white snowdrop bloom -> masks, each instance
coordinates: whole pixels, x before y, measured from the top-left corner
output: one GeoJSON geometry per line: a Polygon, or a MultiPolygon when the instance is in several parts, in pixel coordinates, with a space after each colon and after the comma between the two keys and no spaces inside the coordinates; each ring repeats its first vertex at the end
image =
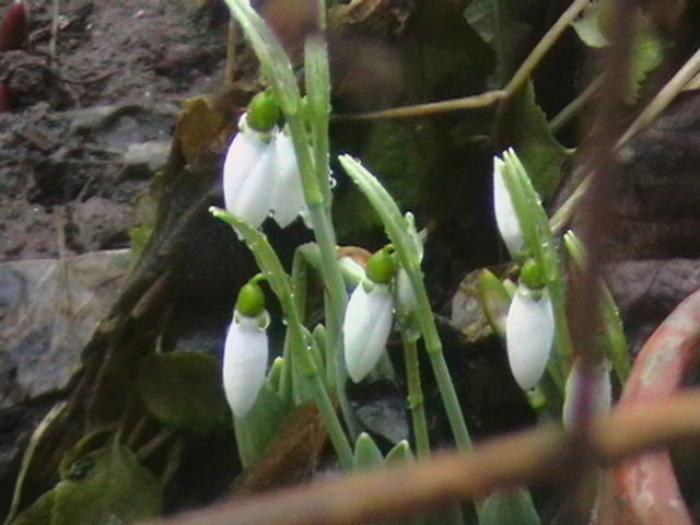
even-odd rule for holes
{"type": "Polygon", "coordinates": [[[344,339],[344,354],[348,374],[355,383],[359,383],[375,366],[379,360],[385,347],[392,326],[393,310],[393,297],[388,285],[374,283],[367,279],[355,288],[348,303],[343,327],[344,339]]]}
{"type": "Polygon", "coordinates": [[[545,370],[549,357],[554,334],[554,321],[552,305],[546,290],[534,291],[521,283],[511,303],[506,320],[506,343],[509,362],[513,376],[520,387],[524,390],[528,390],[536,385],[545,370]]]}
{"type": "Polygon", "coordinates": [[[511,196],[507,189],[503,176],[502,170],[505,169],[505,163],[500,157],[494,157],[493,181],[494,193],[494,205],[496,222],[501,236],[508,250],[512,257],[521,252],[524,245],[524,241],[521,229],[513,204],[511,196]]]}
{"type": "Polygon", "coordinates": [[[236,311],[226,337],[224,352],[223,369],[223,381],[226,397],[234,416],[241,418],[246,416],[255,402],[265,379],[265,374],[268,357],[268,338],[265,327],[261,321],[260,316],[254,317],[245,316],[236,311]]]}
{"type": "Polygon", "coordinates": [[[283,229],[293,222],[297,216],[301,215],[305,209],[305,202],[301,177],[292,139],[286,132],[281,132],[276,135],[275,146],[274,185],[271,206],[271,216],[283,229]]]}
{"type": "Polygon", "coordinates": [[[223,179],[224,197],[226,210],[256,227],[260,226],[270,211],[274,194],[273,186],[276,152],[275,137],[279,131],[275,128],[268,133],[258,132],[250,128],[246,122],[245,113],[239,121],[239,131],[233,140],[226,154],[223,179]]]}
{"type": "MultiPolygon", "coordinates": [[[[591,396],[590,416],[602,415],[609,412],[612,405],[612,389],[610,377],[611,365],[610,361],[606,357],[599,362],[595,363],[590,371],[591,375],[591,396]]],[[[566,382],[565,391],[565,396],[562,413],[562,418],[564,425],[570,428],[574,422],[576,415],[576,405],[580,388],[580,382],[582,378],[581,369],[581,359],[576,359],[572,367],[566,382]]]]}
{"type": "Polygon", "coordinates": [[[407,317],[413,314],[416,308],[417,300],[408,274],[404,268],[399,268],[396,275],[396,289],[397,309],[399,313],[399,316],[407,317]]]}

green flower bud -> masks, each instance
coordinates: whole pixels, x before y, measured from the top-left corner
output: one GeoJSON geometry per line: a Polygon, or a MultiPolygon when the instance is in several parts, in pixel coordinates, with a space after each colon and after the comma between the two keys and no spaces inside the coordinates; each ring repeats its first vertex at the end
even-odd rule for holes
{"type": "Polygon", "coordinates": [[[365,272],[368,278],[373,282],[379,284],[386,284],[390,282],[396,271],[396,264],[393,258],[387,249],[382,249],[370,257],[365,268],[365,272]]]}
{"type": "Polygon", "coordinates": [[[242,315],[248,317],[255,317],[262,312],[265,306],[265,299],[264,294],[259,285],[255,281],[250,281],[242,287],[239,292],[236,304],[236,310],[242,315]]]}
{"type": "Polygon", "coordinates": [[[520,281],[526,285],[529,288],[533,290],[538,290],[542,288],[546,285],[546,280],[541,268],[534,259],[528,259],[522,267],[520,273],[520,281]]]}
{"type": "Polygon", "coordinates": [[[280,115],[280,108],[276,97],[268,91],[264,91],[257,94],[253,97],[248,107],[246,120],[249,127],[256,131],[263,132],[271,130],[276,124],[280,115]]]}

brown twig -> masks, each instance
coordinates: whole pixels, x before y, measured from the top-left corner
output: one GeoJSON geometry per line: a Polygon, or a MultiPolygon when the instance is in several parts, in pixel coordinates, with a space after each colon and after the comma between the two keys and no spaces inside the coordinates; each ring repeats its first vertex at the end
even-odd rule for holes
{"type": "Polygon", "coordinates": [[[441,101],[408,106],[404,106],[390,109],[355,114],[339,115],[333,117],[338,120],[368,120],[390,118],[403,118],[418,117],[468,109],[480,109],[488,107],[508,97],[509,93],[504,90],[493,90],[476,95],[441,101]]]}
{"type": "Polygon", "coordinates": [[[571,282],[568,304],[571,334],[576,358],[580,361],[579,374],[573,392],[573,425],[585,436],[587,422],[590,415],[595,385],[593,379],[595,364],[604,358],[598,346],[591,343],[604,326],[600,306],[600,283],[601,269],[606,261],[607,250],[606,241],[613,229],[611,217],[611,197],[614,187],[615,147],[624,129],[625,95],[631,70],[634,20],[638,6],[636,0],[620,0],[615,3],[614,19],[618,21],[611,36],[612,44],[602,56],[602,85],[597,98],[596,112],[590,135],[584,146],[584,166],[590,174],[590,183],[578,209],[579,225],[577,232],[586,250],[586,260],[580,272],[571,282]]]}
{"type": "MultiPolygon", "coordinates": [[[[239,501],[228,502],[165,520],[153,521],[150,525],[222,525],[226,524],[247,525],[309,525],[313,524],[348,525],[386,519],[393,519],[436,508],[450,502],[482,497],[498,487],[547,482],[551,484],[571,483],[578,469],[583,467],[579,451],[561,428],[554,425],[493,440],[477,447],[473,454],[443,453],[431,461],[369,473],[355,474],[342,479],[317,481],[304,487],[297,487],[239,501]]],[[[630,410],[593,420],[590,429],[590,459],[598,464],[606,466],[651,449],[700,438],[700,390],[694,390],[674,397],[652,402],[637,410],[630,410]]]]}
{"type": "Polygon", "coordinates": [[[693,55],[661,89],[647,106],[643,109],[618,142],[617,147],[621,146],[632,137],[649,126],[674,99],[678,96],[700,71],[700,48],[693,55]]]}
{"type": "Polygon", "coordinates": [[[348,120],[361,120],[391,118],[406,118],[423,116],[468,109],[480,109],[488,107],[496,103],[502,103],[511,97],[525,84],[544,57],[557,41],[561,35],[589,3],[589,0],[574,0],[571,4],[536,45],[515,73],[504,89],[489,91],[476,95],[455,99],[423,104],[399,107],[390,109],[351,115],[338,115],[337,119],[348,120]]]}

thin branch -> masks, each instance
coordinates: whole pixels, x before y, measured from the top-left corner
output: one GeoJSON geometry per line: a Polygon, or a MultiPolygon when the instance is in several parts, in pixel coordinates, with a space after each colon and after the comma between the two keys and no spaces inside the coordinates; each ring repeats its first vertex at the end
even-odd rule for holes
{"type": "Polygon", "coordinates": [[[552,133],[556,133],[575,116],[592,101],[602,84],[602,77],[599,76],[592,81],[577,97],[568,104],[554,117],[549,121],[549,128],[552,133]]]}
{"type": "MultiPolygon", "coordinates": [[[[482,497],[499,487],[545,482],[551,484],[570,483],[586,465],[580,463],[581,456],[574,440],[559,427],[552,425],[493,440],[477,447],[474,454],[444,453],[430,461],[332,480],[325,478],[314,483],[236,502],[228,502],[170,519],[155,521],[151,525],[221,525],[234,523],[238,525],[296,525],[322,523],[326,525],[347,525],[399,518],[442,507],[451,502],[482,497]]],[[[700,438],[700,390],[694,390],[658,401],[650,401],[638,410],[628,410],[592,420],[589,437],[590,455],[584,456],[601,465],[607,466],[648,450],[700,438]]]]}
{"type": "Polygon", "coordinates": [[[540,62],[557,41],[561,35],[575,19],[589,4],[589,0],[574,0],[567,9],[551,27],[538,43],[518,69],[505,89],[510,96],[519,90],[525,84],[540,62]]]}
{"type": "MultiPolygon", "coordinates": [[[[700,48],[661,89],[648,105],[642,110],[638,116],[621,136],[616,144],[616,149],[620,148],[641,131],[649,126],[674,99],[700,75],[700,48]]],[[[585,194],[590,183],[590,174],[588,174],[561,206],[552,217],[550,224],[554,232],[561,232],[571,220],[582,198],[585,194]]]]}
{"type": "Polygon", "coordinates": [[[337,115],[333,118],[337,120],[363,120],[393,118],[402,118],[419,117],[436,114],[468,109],[482,109],[488,107],[509,96],[509,93],[504,90],[494,90],[475,95],[454,99],[422,104],[398,107],[390,109],[356,114],[337,115]]]}
{"type": "Polygon", "coordinates": [[[652,100],[637,117],[620,139],[616,146],[618,148],[639,132],[649,126],[688,84],[693,80],[696,75],[700,73],[700,48],[694,54],[663,87],[652,100]]]}
{"type": "Polygon", "coordinates": [[[340,115],[335,118],[345,120],[361,120],[391,118],[410,118],[468,109],[482,109],[507,99],[513,95],[529,78],[546,54],[553,46],[561,35],[588,4],[590,0],[574,0],[569,7],[551,27],[538,43],[518,69],[504,89],[489,91],[480,94],[444,101],[416,105],[404,106],[385,110],[349,115],[340,115]]]}

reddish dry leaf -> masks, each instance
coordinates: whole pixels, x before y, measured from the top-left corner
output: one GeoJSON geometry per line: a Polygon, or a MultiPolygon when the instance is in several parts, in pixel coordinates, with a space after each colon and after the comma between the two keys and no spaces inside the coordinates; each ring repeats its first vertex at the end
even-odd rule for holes
{"type": "Polygon", "coordinates": [[[28,20],[27,13],[24,2],[14,2],[7,12],[0,27],[0,51],[4,51],[8,50],[21,48],[27,39],[28,27],[28,20]]]}

